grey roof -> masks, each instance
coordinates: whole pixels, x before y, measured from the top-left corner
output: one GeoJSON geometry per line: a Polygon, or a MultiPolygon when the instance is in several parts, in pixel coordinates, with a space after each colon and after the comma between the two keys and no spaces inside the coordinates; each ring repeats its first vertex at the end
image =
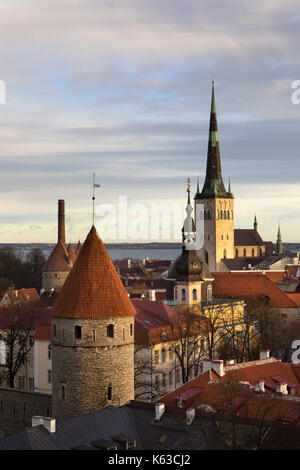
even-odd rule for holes
{"type": "Polygon", "coordinates": [[[257,231],[253,229],[234,229],[234,245],[237,246],[263,246],[264,244],[263,240],[262,239],[257,231]]]}
{"type": "MultiPolygon", "coordinates": [[[[43,425],[27,428],[16,434],[8,436],[0,440],[0,450],[48,450],[95,449],[95,443],[101,441],[115,442],[113,438],[117,435],[122,434],[136,441],[136,450],[155,449],[207,449],[206,441],[203,435],[203,418],[201,422],[196,418],[189,427],[185,422],[185,410],[172,407],[166,407],[166,411],[159,422],[155,422],[155,405],[144,402],[134,401],[118,408],[107,407],[98,411],[62,420],[56,421],[56,433],[50,433],[43,425]]],[[[213,420],[207,420],[205,428],[206,435],[212,447],[217,441],[217,429],[213,420]]],[[[118,449],[122,450],[122,445],[117,443],[118,449]]]]}

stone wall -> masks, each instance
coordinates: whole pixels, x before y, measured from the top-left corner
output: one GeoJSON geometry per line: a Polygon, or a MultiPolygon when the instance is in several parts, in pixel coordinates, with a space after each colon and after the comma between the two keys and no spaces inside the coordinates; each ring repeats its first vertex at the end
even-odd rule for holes
{"type": "Polygon", "coordinates": [[[58,272],[50,271],[44,271],[42,274],[42,287],[46,292],[50,292],[52,288],[53,289],[57,292],[59,292],[69,274],[70,271],[56,271],[58,272]]]}
{"type": "Polygon", "coordinates": [[[36,415],[45,416],[51,416],[52,410],[51,395],[32,392],[27,392],[20,390],[0,387],[0,438],[4,437],[5,435],[17,432],[21,430],[25,427],[31,426],[32,416],[36,415]]]}
{"type": "Polygon", "coordinates": [[[119,406],[134,398],[134,316],[101,319],[76,319],[52,317],[52,374],[53,417],[62,418],[92,411],[108,405],[119,406]],[[110,324],[114,325],[114,338],[107,337],[107,326],[110,324]],[[81,338],[75,338],[75,326],[81,326],[81,338]],[[111,386],[111,399],[108,398],[109,388],[111,386]],[[54,337],[54,324],[57,332],[54,337]]]}

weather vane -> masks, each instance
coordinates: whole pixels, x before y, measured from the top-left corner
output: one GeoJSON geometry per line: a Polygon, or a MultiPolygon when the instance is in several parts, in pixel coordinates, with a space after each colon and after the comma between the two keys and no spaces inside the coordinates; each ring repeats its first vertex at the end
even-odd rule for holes
{"type": "Polygon", "coordinates": [[[93,174],[93,193],[92,197],[93,205],[93,225],[94,227],[95,215],[95,207],[94,209],[95,201],[95,188],[99,188],[100,186],[100,184],[95,183],[95,171],[93,174]]]}

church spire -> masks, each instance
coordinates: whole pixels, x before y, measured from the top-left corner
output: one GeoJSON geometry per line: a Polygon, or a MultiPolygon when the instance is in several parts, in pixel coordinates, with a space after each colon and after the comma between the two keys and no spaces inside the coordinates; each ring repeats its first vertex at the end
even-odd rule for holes
{"type": "Polygon", "coordinates": [[[195,241],[196,231],[196,229],[193,217],[192,218],[192,213],[193,209],[191,203],[190,197],[191,189],[191,180],[189,177],[187,180],[187,192],[188,194],[186,210],[187,216],[184,221],[184,224],[182,229],[182,233],[183,249],[185,249],[186,245],[188,245],[195,241]]]}
{"type": "Polygon", "coordinates": [[[282,244],[280,228],[280,223],[278,226],[277,241],[276,245],[277,249],[277,253],[280,254],[282,253],[282,244]]]}
{"type": "Polygon", "coordinates": [[[254,230],[258,231],[257,230],[258,225],[256,215],[255,213],[254,221],[254,225],[253,223],[254,227],[254,230]]]}
{"type": "Polygon", "coordinates": [[[201,193],[196,195],[196,199],[212,198],[217,197],[232,197],[232,195],[226,191],[222,177],[220,154],[218,137],[218,133],[216,109],[214,87],[214,80],[212,80],[212,87],[211,108],[210,119],[209,136],[207,156],[206,176],[203,188],[201,193]]]}

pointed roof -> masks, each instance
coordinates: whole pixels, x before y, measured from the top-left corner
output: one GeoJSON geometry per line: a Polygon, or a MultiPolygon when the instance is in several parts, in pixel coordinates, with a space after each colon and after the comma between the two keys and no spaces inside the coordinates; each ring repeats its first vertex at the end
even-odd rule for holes
{"type": "Polygon", "coordinates": [[[203,188],[201,193],[197,192],[195,199],[202,199],[220,197],[232,198],[233,197],[231,193],[226,191],[223,181],[222,176],[220,155],[218,135],[217,119],[216,110],[214,88],[214,81],[212,81],[212,87],[211,110],[210,119],[209,136],[207,156],[206,176],[203,188]]]}
{"type": "Polygon", "coordinates": [[[59,239],[50,256],[45,264],[42,269],[42,271],[70,271],[71,267],[68,263],[68,254],[62,239],[59,239]]]}
{"type": "Polygon", "coordinates": [[[67,250],[69,262],[71,265],[72,267],[73,265],[74,264],[76,259],[73,248],[71,243],[70,242],[67,248],[67,250]]]}
{"type": "Polygon", "coordinates": [[[80,239],[77,244],[77,246],[75,252],[75,257],[77,258],[78,255],[81,249],[81,246],[80,239]]]}
{"type": "Polygon", "coordinates": [[[103,318],[127,316],[135,315],[135,310],[108,254],[102,241],[99,237],[94,226],[93,226],[86,239],[82,247],[74,265],[62,288],[54,305],[52,311],[52,316],[70,318],[103,318]]]}

